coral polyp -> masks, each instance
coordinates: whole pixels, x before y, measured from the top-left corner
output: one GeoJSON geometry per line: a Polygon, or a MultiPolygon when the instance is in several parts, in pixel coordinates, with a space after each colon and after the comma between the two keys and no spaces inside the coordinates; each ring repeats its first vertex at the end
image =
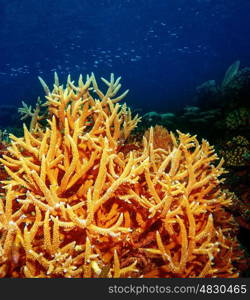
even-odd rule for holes
{"type": "MultiPolygon", "coordinates": [[[[44,81],[40,79],[46,93],[46,101],[38,104],[34,113],[29,108],[26,114],[32,117],[31,125],[29,129],[24,125],[24,137],[10,136],[11,142],[1,161],[8,176],[3,182],[5,191],[0,200],[0,277],[9,277],[51,278],[60,277],[208,277],[239,277],[237,265],[242,255],[236,237],[236,226],[232,217],[225,209],[231,202],[231,196],[220,189],[220,184],[223,180],[223,159],[216,165],[217,156],[213,147],[204,139],[200,144],[196,137],[178,131],[174,134],[160,127],[150,129],[139,143],[129,151],[124,151],[127,139],[140,120],[138,116],[133,117],[129,107],[117,103],[126,96],[127,91],[117,97],[121,78],[115,79],[112,73],[110,81],[102,78],[108,89],[104,94],[100,89],[93,73],[84,83],[81,75],[76,86],[69,76],[66,86],[60,85],[57,74],[52,92],[44,81]],[[46,106],[46,116],[41,113],[46,106]],[[42,124],[46,118],[48,123],[42,124]]],[[[25,105],[21,112],[25,115],[25,105]]]]}

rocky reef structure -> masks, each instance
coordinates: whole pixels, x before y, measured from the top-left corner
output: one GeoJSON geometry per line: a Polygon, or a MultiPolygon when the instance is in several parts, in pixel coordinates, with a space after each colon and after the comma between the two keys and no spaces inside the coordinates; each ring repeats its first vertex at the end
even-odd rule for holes
{"type": "Polygon", "coordinates": [[[202,106],[203,109],[208,109],[211,105],[218,104],[222,104],[221,102],[222,98],[232,97],[232,89],[235,96],[235,88],[237,85],[238,90],[242,90],[242,83],[239,89],[239,85],[235,82],[241,82],[245,81],[245,77],[243,74],[246,69],[240,70],[240,62],[241,61],[237,60],[229,66],[224,75],[222,81],[217,83],[215,80],[209,80],[203,83],[196,87],[196,93],[195,102],[202,106]]]}
{"type": "Polygon", "coordinates": [[[142,116],[143,120],[143,126],[144,128],[148,128],[151,126],[160,125],[158,126],[172,127],[176,118],[176,115],[173,113],[167,112],[169,113],[160,113],[152,111],[147,113],[142,116]]]}
{"type": "Polygon", "coordinates": [[[130,134],[141,119],[137,116],[133,117],[129,107],[118,103],[128,92],[116,96],[121,87],[120,78],[115,79],[112,73],[110,80],[102,79],[107,86],[105,94],[100,90],[94,75],[87,76],[85,83],[81,75],[77,84],[68,77],[66,86],[60,85],[58,77],[55,73],[55,82],[52,92],[41,78],[47,101],[43,103],[39,103],[39,107],[46,107],[47,123],[43,123],[45,116],[40,111],[36,114],[24,105],[23,113],[31,111],[32,123],[29,129],[24,125],[24,137],[10,135],[11,143],[0,160],[7,175],[2,183],[5,192],[0,195],[0,277],[34,277],[38,278],[77,277],[238,277],[240,273],[240,265],[244,258],[236,237],[238,228],[232,216],[226,209],[232,203],[232,196],[220,188],[225,171],[222,160],[215,164],[218,159],[213,147],[205,140],[199,142],[195,136],[177,131],[175,135],[162,127],[150,128],[143,138],[134,145],[128,143],[130,134]]]}

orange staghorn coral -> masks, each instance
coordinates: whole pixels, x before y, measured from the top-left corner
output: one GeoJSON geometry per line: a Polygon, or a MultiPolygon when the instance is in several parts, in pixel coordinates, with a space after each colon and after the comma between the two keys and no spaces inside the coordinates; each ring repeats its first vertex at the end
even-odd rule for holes
{"type": "Polygon", "coordinates": [[[39,121],[45,118],[41,115],[36,115],[29,130],[24,125],[24,136],[20,138],[11,135],[11,144],[8,148],[8,154],[4,155],[1,160],[9,177],[4,182],[6,194],[0,201],[0,277],[34,277],[39,278],[74,277],[236,277],[240,275],[236,265],[241,256],[231,218],[218,218],[232,199],[220,190],[220,177],[223,173],[222,160],[216,167],[213,162],[218,159],[212,147],[204,139],[200,145],[196,137],[177,132],[177,137],[171,133],[166,132],[168,145],[162,149],[155,142],[155,131],[152,127],[139,146],[131,147],[131,151],[122,151],[129,135],[141,118],[137,116],[132,118],[131,112],[126,106],[117,103],[126,95],[127,91],[118,97],[116,95],[121,86],[119,77],[116,81],[112,73],[110,80],[102,79],[108,88],[105,94],[100,90],[93,74],[87,77],[85,83],[80,75],[78,86],[68,77],[66,86],[60,85],[58,77],[55,73],[55,83],[52,92],[41,78],[47,101],[42,105],[48,108],[48,125],[44,128],[39,121]]]}
{"type": "MultiPolygon", "coordinates": [[[[156,125],[154,128],[154,132],[153,147],[156,148],[161,148],[167,150],[171,149],[172,145],[172,140],[171,135],[170,135],[168,130],[164,127],[159,125],[156,125]]],[[[148,129],[144,134],[144,136],[148,139],[149,139],[150,131],[150,129],[148,129]]]]}

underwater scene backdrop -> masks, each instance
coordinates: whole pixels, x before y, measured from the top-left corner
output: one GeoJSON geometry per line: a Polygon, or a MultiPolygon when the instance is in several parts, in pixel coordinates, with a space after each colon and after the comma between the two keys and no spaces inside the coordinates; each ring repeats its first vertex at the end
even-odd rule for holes
{"type": "Polygon", "coordinates": [[[182,277],[249,277],[250,187],[250,2],[246,0],[70,0],[11,0],[0,0],[0,242],[0,277],[61,278],[96,277],[182,277]]]}

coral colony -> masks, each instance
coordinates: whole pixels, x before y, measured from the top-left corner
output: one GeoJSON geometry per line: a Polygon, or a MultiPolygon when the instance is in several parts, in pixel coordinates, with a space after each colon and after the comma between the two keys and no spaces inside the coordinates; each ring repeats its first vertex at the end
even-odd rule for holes
{"type": "Polygon", "coordinates": [[[232,193],[221,190],[220,185],[223,180],[223,160],[219,160],[212,147],[206,140],[198,141],[196,137],[179,131],[173,133],[160,126],[152,127],[146,132],[141,141],[130,141],[131,132],[140,120],[138,116],[132,117],[131,110],[124,104],[117,103],[124,98],[128,91],[116,96],[121,87],[120,78],[116,79],[112,73],[110,80],[102,79],[107,88],[106,92],[101,91],[93,74],[87,77],[85,83],[81,75],[77,84],[68,77],[66,87],[60,84],[56,73],[52,92],[44,81],[40,78],[46,94],[46,103],[39,100],[34,111],[24,103],[20,111],[24,120],[29,115],[32,119],[29,129],[24,125],[23,137],[10,136],[10,145],[2,152],[1,187],[0,210],[0,277],[56,278],[61,277],[73,278],[80,277],[167,277],[239,277],[239,265],[243,255],[236,238],[237,226],[232,216],[226,209],[232,203],[232,193]]]}

